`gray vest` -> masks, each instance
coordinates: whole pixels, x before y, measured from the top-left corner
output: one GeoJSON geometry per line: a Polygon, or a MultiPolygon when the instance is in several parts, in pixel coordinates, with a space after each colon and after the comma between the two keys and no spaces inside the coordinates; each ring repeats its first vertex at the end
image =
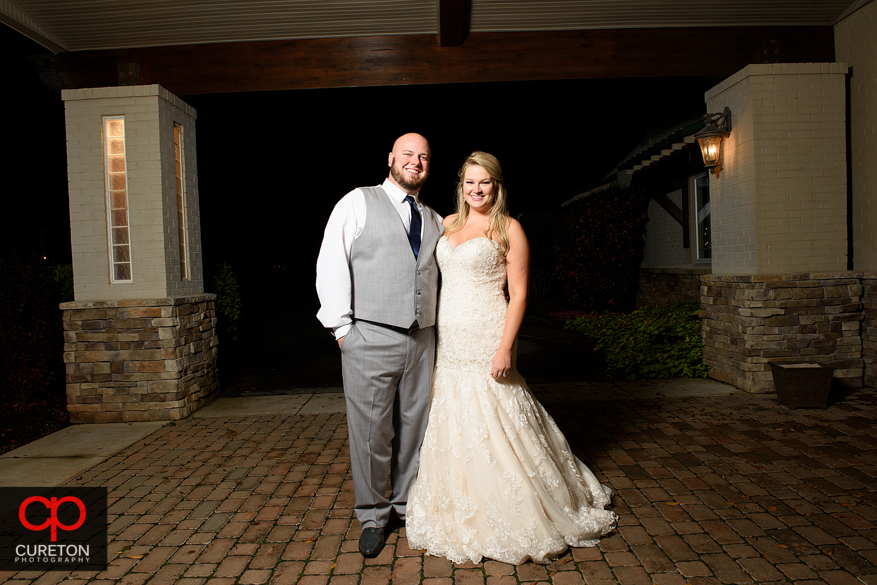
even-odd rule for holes
{"type": "Polygon", "coordinates": [[[416,321],[421,328],[433,326],[435,322],[438,280],[438,268],[434,256],[436,244],[441,234],[431,210],[424,205],[420,253],[416,259],[409,243],[406,229],[384,190],[379,187],[362,187],[366,208],[366,221],[363,232],[353,241],[350,260],[352,279],[352,302],[353,318],[404,328],[408,328],[416,321]]]}

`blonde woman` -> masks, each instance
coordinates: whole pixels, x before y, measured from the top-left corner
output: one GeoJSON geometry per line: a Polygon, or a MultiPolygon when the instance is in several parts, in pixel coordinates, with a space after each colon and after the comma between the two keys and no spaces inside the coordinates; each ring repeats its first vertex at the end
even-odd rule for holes
{"type": "Polygon", "coordinates": [[[516,565],[530,560],[545,564],[571,546],[593,546],[616,525],[617,516],[603,508],[609,504],[611,493],[571,451],[566,440],[550,416],[531,393],[515,366],[515,342],[527,305],[529,246],[521,224],[508,216],[506,191],[499,161],[485,152],[473,152],[465,161],[459,173],[456,213],[444,219],[445,232],[437,244],[436,255],[442,277],[437,320],[437,360],[432,385],[432,402],[417,477],[408,498],[406,528],[409,547],[458,562],[480,562],[485,557],[516,565]]]}

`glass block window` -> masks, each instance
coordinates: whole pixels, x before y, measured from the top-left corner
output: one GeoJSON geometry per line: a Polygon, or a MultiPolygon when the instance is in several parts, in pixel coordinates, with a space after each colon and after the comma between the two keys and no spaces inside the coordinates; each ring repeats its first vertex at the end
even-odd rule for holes
{"type": "Polygon", "coordinates": [[[697,223],[697,260],[711,260],[711,230],[709,180],[709,175],[705,174],[695,177],[695,207],[697,215],[696,221],[697,223]]]}
{"type": "Polygon", "coordinates": [[[190,275],[188,258],[187,213],[185,204],[184,187],[183,132],[182,126],[174,125],[174,146],[176,169],[176,197],[177,205],[180,271],[181,280],[190,280],[190,275]]]}
{"type": "Polygon", "coordinates": [[[128,199],[126,153],[124,116],[104,117],[104,150],[107,200],[110,277],[111,283],[128,283],[133,281],[132,274],[128,199]]]}

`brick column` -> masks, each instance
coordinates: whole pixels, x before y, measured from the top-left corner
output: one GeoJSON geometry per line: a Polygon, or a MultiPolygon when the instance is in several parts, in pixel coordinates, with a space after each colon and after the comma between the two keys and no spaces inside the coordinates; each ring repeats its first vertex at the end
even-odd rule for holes
{"type": "Polygon", "coordinates": [[[861,387],[864,369],[862,334],[862,272],[847,272],[847,191],[845,93],[847,66],[843,63],[751,64],[706,93],[708,112],[719,112],[729,106],[733,121],[720,176],[710,176],[712,227],[712,275],[702,276],[701,301],[704,318],[704,357],[714,377],[753,393],[774,390],[768,361],[801,361],[825,363],[836,368],[835,377],[851,387],[861,387]]]}
{"type": "Polygon", "coordinates": [[[215,294],[149,300],[76,301],[63,304],[68,406],[72,423],[90,423],[169,420],[183,418],[213,399],[218,394],[216,321],[214,308],[215,294]]]}
{"type": "Polygon", "coordinates": [[[723,168],[719,176],[710,175],[713,274],[786,274],[847,271],[847,182],[845,104],[845,77],[849,67],[840,63],[750,65],[706,93],[707,112],[720,112],[728,106],[732,114],[732,133],[726,141],[723,168]]]}
{"type": "Polygon", "coordinates": [[[72,422],[114,422],[179,419],[215,397],[218,390],[214,303],[215,295],[204,294],[194,109],[159,85],[64,90],[66,116],[69,190],[75,302],[60,305],[64,315],[68,405],[72,422]]]}
{"type": "Polygon", "coordinates": [[[67,158],[75,300],[146,299],[196,295],[204,292],[195,125],[197,113],[190,106],[158,85],[63,90],[67,131],[67,158]],[[107,116],[124,116],[127,191],[132,273],[131,282],[113,282],[110,272],[109,253],[107,178],[105,174],[103,120],[107,116]],[[181,275],[180,234],[174,138],[175,126],[181,130],[183,141],[182,160],[187,242],[189,257],[185,259],[190,269],[188,279],[181,275]]]}

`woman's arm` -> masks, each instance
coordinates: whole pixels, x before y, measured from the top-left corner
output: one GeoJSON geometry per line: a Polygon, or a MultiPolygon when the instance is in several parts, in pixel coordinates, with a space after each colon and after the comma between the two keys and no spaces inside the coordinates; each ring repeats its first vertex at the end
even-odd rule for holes
{"type": "Polygon", "coordinates": [[[497,379],[504,376],[511,370],[511,352],[522,323],[526,309],[528,296],[529,258],[529,245],[522,227],[519,222],[510,218],[507,230],[509,241],[509,248],[506,258],[508,278],[509,306],[501,343],[492,363],[491,376],[497,379]]]}

